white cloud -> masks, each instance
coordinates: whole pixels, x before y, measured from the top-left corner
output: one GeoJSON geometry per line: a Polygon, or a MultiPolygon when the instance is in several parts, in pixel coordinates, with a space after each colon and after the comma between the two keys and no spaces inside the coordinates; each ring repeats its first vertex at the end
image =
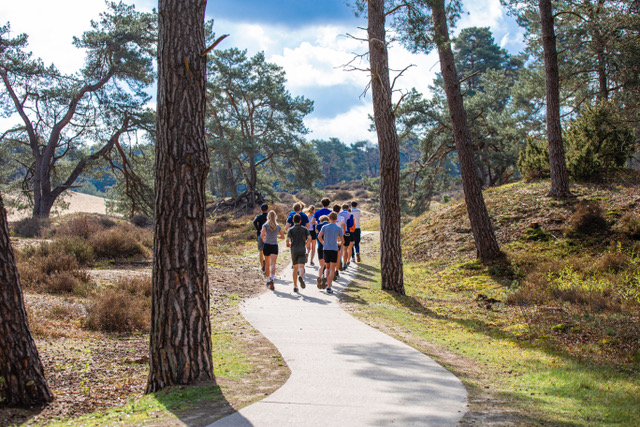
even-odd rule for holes
{"type": "Polygon", "coordinates": [[[369,132],[370,122],[368,115],[373,113],[373,108],[371,102],[359,104],[346,113],[327,119],[315,118],[311,118],[305,121],[307,126],[311,132],[309,139],[327,139],[335,137],[348,144],[363,140],[377,141],[375,133],[369,132]]]}
{"type": "Polygon", "coordinates": [[[493,29],[497,29],[504,16],[504,10],[500,3],[500,0],[477,0],[465,2],[464,10],[469,14],[463,14],[457,26],[458,29],[469,27],[490,27],[493,29]]]}

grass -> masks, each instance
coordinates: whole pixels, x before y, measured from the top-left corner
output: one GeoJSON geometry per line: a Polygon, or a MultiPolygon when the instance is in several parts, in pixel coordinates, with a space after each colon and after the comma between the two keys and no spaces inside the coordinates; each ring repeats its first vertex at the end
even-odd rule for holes
{"type": "MultiPolygon", "coordinates": [[[[500,281],[494,271],[475,261],[452,262],[448,261],[414,262],[404,259],[405,297],[381,291],[378,261],[363,265],[355,282],[348,290],[345,300],[357,316],[436,358],[465,382],[471,391],[471,410],[482,411],[481,405],[473,403],[477,395],[487,392],[507,403],[529,424],[612,425],[637,425],[640,415],[640,360],[629,357],[611,358],[607,344],[600,339],[572,342],[566,335],[581,336],[586,331],[593,332],[588,325],[577,323],[574,316],[585,315],[583,311],[562,306],[561,319],[543,317],[530,307],[509,306],[499,303],[490,309],[475,303],[478,294],[504,301],[512,291],[500,281]],[[564,327],[553,329],[563,320],[575,328],[576,332],[567,332],[564,327]]],[[[378,247],[369,245],[363,253],[375,253],[378,247]]],[[[598,317],[600,323],[604,317],[602,313],[590,313],[590,318],[598,317]]],[[[609,329],[615,337],[618,331],[609,329]]],[[[373,255],[366,260],[378,259],[373,255]]]]}
{"type": "Polygon", "coordinates": [[[219,386],[212,385],[185,387],[181,386],[171,387],[156,393],[149,394],[140,398],[132,398],[126,405],[87,415],[72,420],[48,424],[52,426],[68,426],[137,425],[148,424],[152,421],[156,423],[168,422],[172,419],[180,419],[183,414],[190,409],[209,406],[218,405],[225,401],[219,386]]]}

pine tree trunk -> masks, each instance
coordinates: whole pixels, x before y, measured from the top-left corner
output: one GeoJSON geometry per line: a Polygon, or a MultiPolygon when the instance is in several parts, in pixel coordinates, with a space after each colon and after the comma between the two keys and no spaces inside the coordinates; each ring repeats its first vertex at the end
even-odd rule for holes
{"type": "Polygon", "coordinates": [[[399,145],[394,116],[390,84],[385,28],[384,0],[369,0],[368,11],[368,26],[369,50],[371,73],[371,84],[374,112],[374,118],[380,153],[380,213],[381,271],[382,289],[394,291],[401,295],[405,294],[403,279],[403,269],[401,247],[401,224],[399,190],[400,175],[399,168],[399,145]]]}
{"type": "Polygon", "coordinates": [[[456,150],[458,155],[467,210],[469,216],[478,258],[484,263],[492,261],[502,256],[500,249],[493,230],[483,197],[481,184],[477,174],[477,169],[474,159],[471,136],[467,121],[464,105],[456,70],[455,63],[448,32],[444,0],[433,1],[432,12],[433,22],[436,33],[441,69],[452,125],[456,150]]]}
{"type": "Polygon", "coordinates": [[[159,0],[159,15],[158,77],[155,220],[151,333],[150,338],[150,370],[146,392],[154,392],[171,385],[185,384],[213,380],[209,292],[205,227],[205,190],[207,173],[209,165],[204,126],[205,110],[206,58],[201,54],[204,49],[204,14],[206,2],[201,0],[159,0]]]}
{"type": "Polygon", "coordinates": [[[547,114],[546,118],[550,168],[551,188],[548,194],[549,197],[560,198],[570,196],[569,180],[564,153],[560,115],[559,74],[555,33],[551,0],[539,0],[540,19],[544,54],[546,85],[546,102],[547,114]]]}
{"type": "Polygon", "coordinates": [[[5,404],[12,406],[33,406],[52,401],[53,397],[48,387],[37,349],[29,328],[27,317],[13,251],[10,242],[6,213],[3,205],[2,196],[0,194],[0,405],[5,404]]]}

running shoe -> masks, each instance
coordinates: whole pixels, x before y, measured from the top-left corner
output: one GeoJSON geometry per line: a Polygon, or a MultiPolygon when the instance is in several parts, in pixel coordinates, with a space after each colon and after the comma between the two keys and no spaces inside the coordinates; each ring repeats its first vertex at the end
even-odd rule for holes
{"type": "Polygon", "coordinates": [[[337,269],[335,272],[334,280],[339,278],[339,272],[337,269]]]}
{"type": "Polygon", "coordinates": [[[297,286],[293,288],[293,291],[296,293],[300,292],[299,291],[298,287],[297,286]]]}
{"type": "Polygon", "coordinates": [[[362,262],[361,261],[361,258],[359,252],[357,255],[356,253],[356,258],[358,263],[362,262]]]}
{"type": "Polygon", "coordinates": [[[322,284],[323,286],[323,279],[322,277],[318,277],[317,280],[317,287],[318,289],[322,289],[323,288],[322,284]]]}
{"type": "Polygon", "coordinates": [[[310,266],[315,266],[314,262],[312,260],[310,263],[310,266]]]}
{"type": "Polygon", "coordinates": [[[326,290],[328,294],[332,294],[333,292],[332,288],[330,287],[329,286],[326,290]]]}
{"type": "Polygon", "coordinates": [[[322,289],[325,289],[327,286],[327,279],[328,278],[324,277],[322,279],[322,289]]]}
{"type": "Polygon", "coordinates": [[[269,283],[269,288],[270,290],[274,290],[275,289],[274,282],[272,279],[269,283]]]}
{"type": "Polygon", "coordinates": [[[303,289],[305,289],[306,285],[302,277],[303,276],[299,276],[298,281],[299,279],[300,287],[303,289]]]}

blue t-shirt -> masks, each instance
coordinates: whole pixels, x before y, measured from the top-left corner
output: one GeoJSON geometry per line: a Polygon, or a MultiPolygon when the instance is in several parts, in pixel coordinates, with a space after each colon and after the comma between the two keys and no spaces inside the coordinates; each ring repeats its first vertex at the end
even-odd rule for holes
{"type": "Polygon", "coordinates": [[[338,238],[343,235],[342,228],[335,224],[330,223],[322,227],[323,238],[324,244],[323,250],[338,251],[338,238]]]}
{"type": "MultiPolygon", "coordinates": [[[[309,222],[308,216],[303,212],[299,212],[300,217],[301,215],[301,220],[300,224],[305,228],[307,228],[306,226],[309,222]]],[[[294,226],[293,218],[296,213],[295,211],[292,211],[289,215],[287,222],[290,226],[294,226]]]]}
{"type": "Polygon", "coordinates": [[[315,218],[316,222],[317,223],[321,222],[319,220],[321,216],[325,215],[329,216],[328,215],[333,211],[327,208],[323,208],[314,212],[313,218],[315,218]]]}
{"type": "MultiPolygon", "coordinates": [[[[315,224],[315,228],[318,235],[322,229],[325,225],[329,224],[329,222],[323,222],[315,224]]],[[[323,248],[323,244],[318,240],[317,245],[318,243],[318,248],[322,250],[323,248]]]]}

